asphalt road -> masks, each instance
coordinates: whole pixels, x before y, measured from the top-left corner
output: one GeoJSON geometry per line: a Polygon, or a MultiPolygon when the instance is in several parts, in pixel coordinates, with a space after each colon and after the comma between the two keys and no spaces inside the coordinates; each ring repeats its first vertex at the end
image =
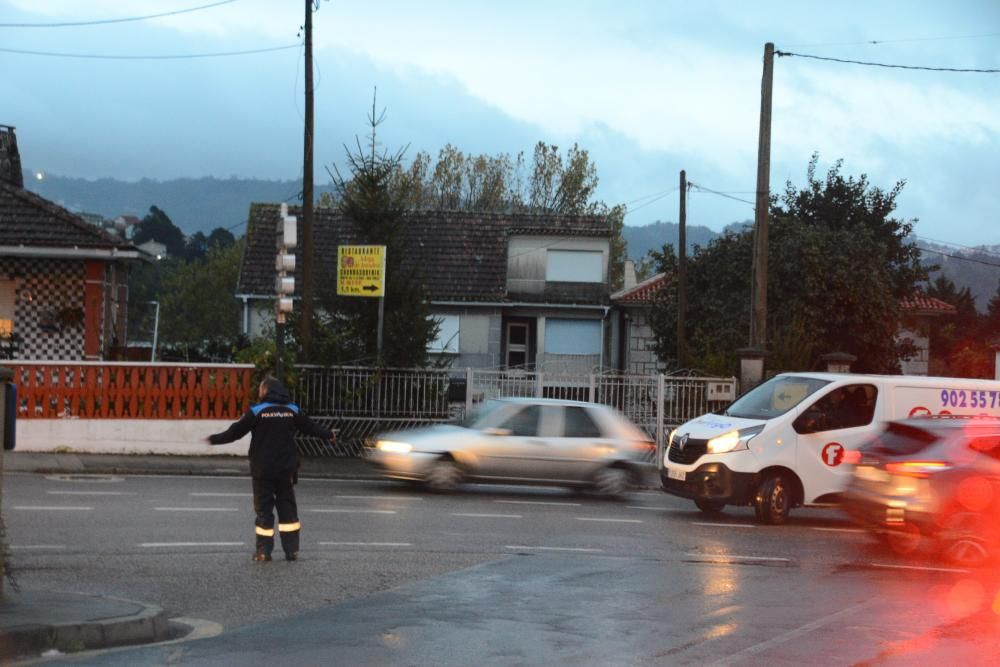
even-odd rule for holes
{"type": "Polygon", "coordinates": [[[900,557],[855,529],[834,510],[802,510],[783,527],[756,526],[749,508],[730,509],[718,517],[703,516],[690,503],[653,491],[634,493],[625,501],[608,501],[557,489],[473,487],[453,496],[430,495],[391,483],[303,479],[298,488],[303,543],[300,562],[252,563],[253,529],[249,478],[51,476],[5,475],[3,504],[16,579],[25,588],[95,593],[143,601],[223,630],[218,636],[174,644],[67,658],[70,664],[411,664],[415,665],[518,664],[914,664],[948,659],[992,665],[1000,654],[1000,579],[994,571],[964,571],[925,559],[900,557]]]}

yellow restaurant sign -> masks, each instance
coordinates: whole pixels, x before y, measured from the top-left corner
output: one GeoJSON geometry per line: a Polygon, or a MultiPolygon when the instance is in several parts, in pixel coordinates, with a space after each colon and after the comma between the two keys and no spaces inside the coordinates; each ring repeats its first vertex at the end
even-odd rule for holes
{"type": "Polygon", "coordinates": [[[364,246],[338,246],[337,295],[346,296],[384,297],[385,260],[385,246],[377,245],[366,245],[364,246]]]}

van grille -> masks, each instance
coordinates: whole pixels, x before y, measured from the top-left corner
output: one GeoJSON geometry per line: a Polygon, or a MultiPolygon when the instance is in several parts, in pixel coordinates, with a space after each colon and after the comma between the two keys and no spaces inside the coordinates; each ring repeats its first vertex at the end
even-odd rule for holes
{"type": "Polygon", "coordinates": [[[681,450],[678,442],[674,442],[670,447],[668,451],[668,458],[671,462],[683,464],[691,464],[695,462],[702,456],[707,453],[707,440],[689,439],[681,450]]]}

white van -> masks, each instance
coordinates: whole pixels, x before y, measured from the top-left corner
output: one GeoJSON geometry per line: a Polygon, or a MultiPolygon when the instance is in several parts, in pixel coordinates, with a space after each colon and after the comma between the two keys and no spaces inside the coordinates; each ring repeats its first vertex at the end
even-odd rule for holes
{"type": "Polygon", "coordinates": [[[1000,415],[1000,382],[932,377],[866,375],[804,372],[780,374],[744,394],[719,414],[711,413],[685,423],[670,434],[667,449],[659,462],[662,489],[668,493],[693,500],[701,511],[719,513],[725,505],[753,505],[759,522],[782,524],[793,506],[835,502],[851,477],[856,449],[881,431],[887,421],[909,417],[937,415],[1000,415]]]}

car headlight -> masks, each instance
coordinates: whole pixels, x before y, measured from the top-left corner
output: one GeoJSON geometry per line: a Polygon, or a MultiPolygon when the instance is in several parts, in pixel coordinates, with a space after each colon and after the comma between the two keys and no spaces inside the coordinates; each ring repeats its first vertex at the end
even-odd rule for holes
{"type": "Polygon", "coordinates": [[[724,434],[711,439],[707,442],[707,451],[711,454],[716,454],[749,449],[748,443],[751,439],[762,431],[764,427],[761,425],[739,430],[730,431],[724,434]]]}
{"type": "Polygon", "coordinates": [[[678,429],[674,429],[670,431],[668,439],[667,447],[669,448],[673,443],[676,434],[678,429]]]}
{"type": "Polygon", "coordinates": [[[408,443],[384,440],[379,440],[376,444],[376,448],[381,451],[391,453],[399,453],[404,454],[412,452],[412,445],[408,443]]]}

